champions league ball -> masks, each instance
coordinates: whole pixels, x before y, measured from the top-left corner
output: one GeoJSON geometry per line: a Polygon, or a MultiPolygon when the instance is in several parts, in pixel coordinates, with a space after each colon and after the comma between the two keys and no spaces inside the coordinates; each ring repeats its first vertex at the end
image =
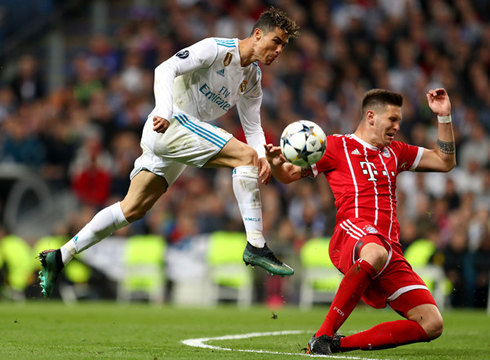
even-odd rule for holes
{"type": "Polygon", "coordinates": [[[314,164],[319,161],[325,152],[326,146],[326,136],[323,130],[314,122],[306,120],[299,120],[288,125],[283,131],[280,141],[280,145],[283,156],[292,163],[299,166],[305,166],[314,164]]]}

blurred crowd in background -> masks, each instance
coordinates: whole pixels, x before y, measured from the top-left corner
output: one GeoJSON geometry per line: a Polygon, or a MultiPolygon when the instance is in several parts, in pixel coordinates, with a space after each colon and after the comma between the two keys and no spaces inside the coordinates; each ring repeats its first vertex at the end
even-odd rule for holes
{"type": "MultiPolygon", "coordinates": [[[[131,7],[125,23],[112,34],[87,34],[85,48],[67,61],[65,72],[68,80],[64,87],[48,92],[44,68],[36,57],[27,53],[19,59],[16,74],[0,85],[0,162],[22,164],[35,170],[54,190],[70,188],[79,200],[79,211],[53,229],[53,233],[74,234],[101,208],[122,199],[129,185],[129,174],[140,152],[139,141],[142,127],[154,105],[153,72],[155,67],[181,49],[205,37],[247,37],[260,13],[273,5],[285,10],[302,28],[299,38],[291,41],[277,61],[262,71],[263,103],[261,115],[267,141],[277,145],[284,126],[300,118],[315,121],[329,134],[353,132],[361,118],[360,105],[364,92],[372,88],[386,88],[404,95],[403,118],[397,140],[433,149],[437,136],[437,121],[427,104],[426,93],[429,88],[444,87],[450,95],[457,150],[457,167],[448,174],[403,173],[398,180],[398,213],[402,231],[401,242],[405,248],[418,238],[431,239],[438,249],[432,260],[442,265],[452,285],[451,302],[453,306],[486,307],[490,265],[490,2],[483,0],[395,0],[322,0],[228,1],[168,0],[155,7],[131,7]]],[[[160,233],[172,247],[196,235],[222,229],[244,231],[232,189],[230,170],[188,169],[145,218],[122,230],[124,234],[160,233]]],[[[325,178],[321,176],[287,185],[275,182],[261,187],[266,240],[279,257],[294,264],[302,244],[312,238],[332,235],[335,218],[334,199],[325,178]]],[[[237,114],[234,109],[214,123],[245,142],[237,114]]]]}

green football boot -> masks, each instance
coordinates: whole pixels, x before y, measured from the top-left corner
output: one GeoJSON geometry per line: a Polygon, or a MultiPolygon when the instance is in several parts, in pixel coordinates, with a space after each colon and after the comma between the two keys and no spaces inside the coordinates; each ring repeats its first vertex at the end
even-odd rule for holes
{"type": "Polygon", "coordinates": [[[45,298],[49,298],[52,294],[55,285],[64,266],[61,256],[61,252],[58,248],[58,250],[46,250],[40,253],[38,256],[42,266],[42,270],[39,271],[39,275],[40,285],[42,289],[42,292],[45,298]]]}
{"type": "Polygon", "coordinates": [[[264,268],[270,275],[290,276],[294,274],[294,270],[289,266],[276,258],[273,252],[266,245],[262,248],[258,248],[253,246],[248,242],[246,248],[243,254],[243,260],[246,265],[258,266],[264,268]]]}

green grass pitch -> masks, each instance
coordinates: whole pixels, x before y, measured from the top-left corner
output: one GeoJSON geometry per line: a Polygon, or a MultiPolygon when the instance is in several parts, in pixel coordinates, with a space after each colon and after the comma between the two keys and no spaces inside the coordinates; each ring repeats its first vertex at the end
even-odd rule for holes
{"type": "MultiPolygon", "coordinates": [[[[229,305],[212,308],[183,308],[166,305],[159,307],[146,304],[121,305],[113,302],[89,302],[70,307],[58,301],[47,300],[43,301],[29,301],[24,304],[5,302],[0,303],[0,359],[150,359],[306,359],[310,357],[302,354],[301,348],[305,346],[312,334],[320,325],[326,314],[327,307],[315,307],[311,310],[302,311],[294,307],[286,307],[274,310],[259,306],[244,310],[229,305]],[[208,339],[210,338],[255,333],[279,332],[296,331],[279,335],[244,336],[229,340],[208,339]],[[183,344],[183,339],[209,338],[202,343],[216,348],[193,347],[183,344]],[[222,350],[218,348],[227,348],[232,350],[222,350]]],[[[393,349],[378,351],[357,351],[339,354],[333,358],[344,359],[381,359],[392,360],[431,359],[490,359],[490,317],[483,311],[448,310],[443,313],[445,321],[445,331],[442,337],[430,343],[414,344],[393,349]]],[[[401,319],[391,310],[374,310],[367,307],[358,307],[340,331],[347,335],[371,327],[380,322],[401,319]]]]}

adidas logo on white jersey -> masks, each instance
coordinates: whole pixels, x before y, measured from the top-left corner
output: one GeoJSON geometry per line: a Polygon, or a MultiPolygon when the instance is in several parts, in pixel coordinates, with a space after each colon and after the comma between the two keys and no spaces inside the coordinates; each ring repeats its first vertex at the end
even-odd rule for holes
{"type": "Polygon", "coordinates": [[[225,69],[224,68],[222,69],[218,71],[217,70],[217,74],[218,74],[224,77],[225,75],[225,69]]]}
{"type": "Polygon", "coordinates": [[[358,149],[356,149],[352,151],[351,154],[354,155],[361,155],[361,154],[358,149]]]}

